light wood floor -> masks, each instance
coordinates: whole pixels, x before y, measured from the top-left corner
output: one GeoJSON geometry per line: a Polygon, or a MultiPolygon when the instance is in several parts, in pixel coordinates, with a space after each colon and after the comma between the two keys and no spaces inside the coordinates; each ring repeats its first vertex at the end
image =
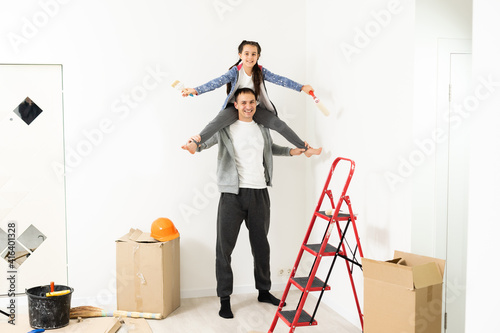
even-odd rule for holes
{"type": "MultiPolygon", "coordinates": [[[[231,296],[231,303],[234,319],[224,319],[218,316],[220,304],[218,297],[210,297],[187,299],[181,299],[181,307],[162,320],[158,321],[148,320],[150,326],[154,332],[185,333],[189,332],[204,333],[233,333],[268,332],[276,310],[275,306],[257,301],[257,294],[235,295],[231,296]]],[[[326,332],[345,333],[361,333],[359,329],[325,305],[320,305],[316,317],[319,325],[311,327],[300,327],[295,330],[296,333],[322,333],[326,332]]],[[[297,304],[299,293],[292,293],[288,295],[286,309],[292,310],[297,304]]],[[[280,319],[274,333],[280,333],[289,332],[289,328],[280,319]]]]}

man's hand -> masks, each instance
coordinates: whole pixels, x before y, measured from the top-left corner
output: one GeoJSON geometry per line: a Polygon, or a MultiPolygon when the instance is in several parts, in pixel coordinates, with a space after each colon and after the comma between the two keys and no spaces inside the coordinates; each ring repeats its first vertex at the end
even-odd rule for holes
{"type": "Polygon", "coordinates": [[[294,148],[290,150],[290,155],[293,156],[297,156],[302,154],[305,150],[305,149],[298,148],[294,148]]]}
{"type": "Polygon", "coordinates": [[[187,150],[192,154],[194,154],[195,153],[198,146],[197,143],[199,143],[201,140],[201,136],[199,135],[195,135],[191,137],[185,145],[181,146],[182,149],[187,150]]]}
{"type": "Polygon", "coordinates": [[[196,141],[198,144],[201,140],[201,137],[198,133],[197,135],[193,135],[188,141],[189,142],[196,141]]]}

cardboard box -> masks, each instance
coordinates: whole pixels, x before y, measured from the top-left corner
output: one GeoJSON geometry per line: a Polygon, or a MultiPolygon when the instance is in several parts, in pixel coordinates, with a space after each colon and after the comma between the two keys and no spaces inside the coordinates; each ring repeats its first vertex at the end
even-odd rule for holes
{"type": "Polygon", "coordinates": [[[364,258],[362,260],[364,280],[364,333],[441,333],[442,303],[442,286],[445,262],[444,260],[397,251],[394,252],[394,259],[387,261],[380,261],[364,258]]]}
{"type": "Polygon", "coordinates": [[[131,229],[130,232],[116,241],[117,296],[117,310],[157,313],[161,313],[163,319],[180,306],[180,252],[179,248],[180,238],[165,242],[159,242],[139,230],[131,229]]]}

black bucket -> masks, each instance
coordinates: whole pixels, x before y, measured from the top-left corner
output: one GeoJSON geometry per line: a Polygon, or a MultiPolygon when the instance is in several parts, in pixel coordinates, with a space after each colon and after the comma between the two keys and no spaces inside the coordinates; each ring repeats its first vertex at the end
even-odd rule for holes
{"type": "Polygon", "coordinates": [[[50,292],[50,285],[26,289],[26,293],[28,297],[28,302],[30,326],[33,328],[48,329],[57,329],[68,325],[70,319],[71,297],[73,290],[73,288],[61,285],[54,285],[54,291],[71,290],[68,294],[57,296],[46,297],[46,293],[50,292]]]}

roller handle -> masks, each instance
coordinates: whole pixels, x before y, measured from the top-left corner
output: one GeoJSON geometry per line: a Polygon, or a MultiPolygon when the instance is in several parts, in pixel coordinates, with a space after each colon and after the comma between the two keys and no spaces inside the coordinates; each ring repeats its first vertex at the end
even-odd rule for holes
{"type": "Polygon", "coordinates": [[[72,291],[69,290],[61,290],[63,291],[58,291],[46,293],[46,297],[60,296],[68,294],[72,291]]]}

